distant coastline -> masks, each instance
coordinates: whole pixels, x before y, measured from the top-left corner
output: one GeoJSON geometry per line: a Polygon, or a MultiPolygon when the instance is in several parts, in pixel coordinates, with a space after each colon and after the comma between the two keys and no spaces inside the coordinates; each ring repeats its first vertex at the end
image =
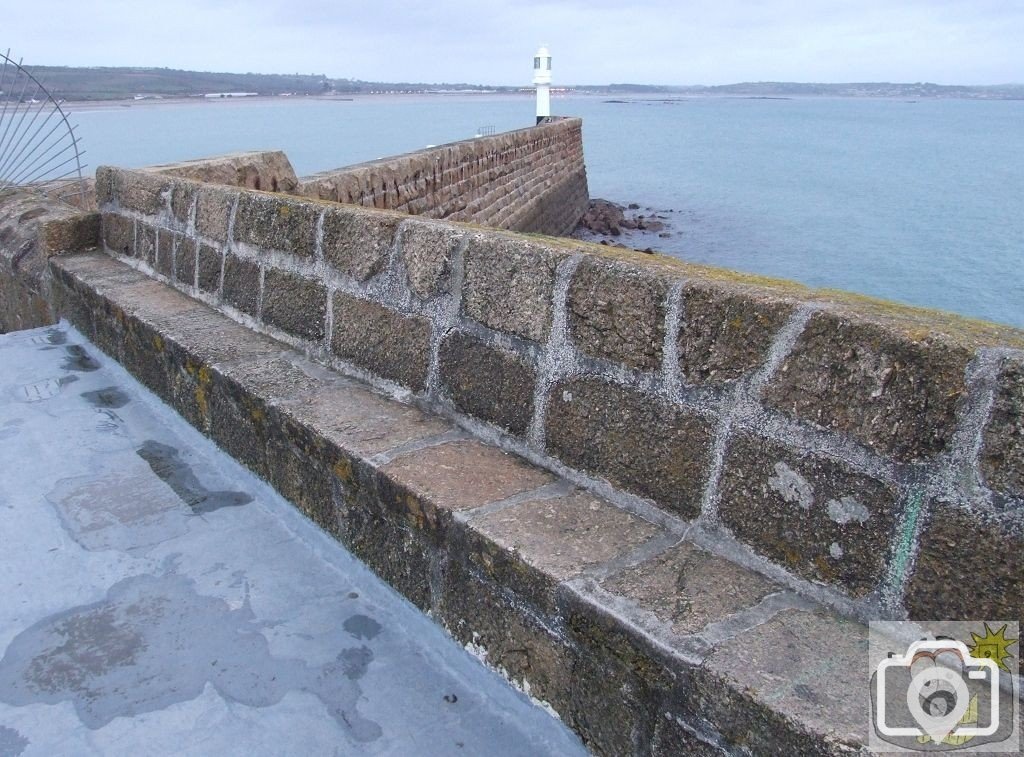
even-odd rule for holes
{"type": "MultiPolygon", "coordinates": [[[[320,74],[298,75],[214,73],[157,68],[84,68],[53,66],[27,66],[34,76],[47,82],[48,89],[55,97],[66,102],[115,103],[144,103],[150,101],[215,101],[272,97],[312,97],[333,99],[372,95],[532,95],[533,87],[448,83],[380,82],[332,78],[320,74]]],[[[886,82],[838,83],[745,82],[725,85],[657,85],[618,83],[604,85],[582,84],[553,88],[553,94],[621,96],[726,96],[764,99],[810,97],[1002,100],[1024,100],[1024,84],[978,85],[946,85],[931,83],[892,83],[886,82]]]]}

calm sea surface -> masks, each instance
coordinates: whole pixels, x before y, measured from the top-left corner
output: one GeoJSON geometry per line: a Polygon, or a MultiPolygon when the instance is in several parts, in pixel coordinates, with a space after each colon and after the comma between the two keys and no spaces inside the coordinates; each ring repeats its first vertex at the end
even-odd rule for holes
{"type": "MultiPolygon", "coordinates": [[[[698,98],[667,102],[652,99],[610,104],[603,98],[576,97],[553,100],[554,113],[582,116],[591,196],[673,210],[674,236],[659,241],[657,248],[680,258],[842,289],[1024,326],[1024,102],[849,100],[773,100],[698,98]]],[[[275,100],[107,107],[74,111],[90,165],[140,166],[242,150],[274,148],[285,150],[300,175],[470,137],[478,126],[493,125],[500,131],[531,124],[533,103],[529,96],[366,97],[348,101],[275,100]]]]}

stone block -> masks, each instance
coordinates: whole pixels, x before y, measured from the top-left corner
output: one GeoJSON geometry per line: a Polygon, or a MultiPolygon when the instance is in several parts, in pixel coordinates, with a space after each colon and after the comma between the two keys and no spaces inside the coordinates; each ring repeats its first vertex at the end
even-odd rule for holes
{"type": "Polygon", "coordinates": [[[559,592],[559,608],[568,639],[576,651],[571,672],[569,703],[561,712],[568,723],[596,753],[610,755],[646,754],[654,733],[655,719],[665,711],[666,694],[674,688],[692,689],[692,673],[687,665],[672,664],[672,670],[666,668],[661,646],[654,644],[619,614],[618,608],[598,603],[588,596],[563,585],[559,592]]]}
{"type": "Polygon", "coordinates": [[[103,241],[106,248],[117,254],[131,257],[135,255],[135,223],[133,219],[114,213],[103,213],[101,223],[103,241]]]}
{"type": "Polygon", "coordinates": [[[643,612],[652,613],[673,635],[682,636],[696,634],[709,625],[757,604],[768,595],[779,590],[778,586],[763,577],[685,541],[660,555],[605,579],[601,585],[606,591],[625,598],[643,612]]]}
{"type": "Polygon", "coordinates": [[[105,206],[113,201],[117,193],[117,187],[119,180],[119,173],[118,169],[108,166],[99,166],[96,170],[96,178],[95,189],[98,209],[104,210],[105,206]]]}
{"type": "Polygon", "coordinates": [[[301,397],[280,406],[279,411],[313,428],[327,440],[356,456],[369,457],[405,444],[453,430],[451,424],[412,406],[387,399],[376,393],[353,383],[320,385],[301,397]]]}
{"type": "Polygon", "coordinates": [[[274,268],[268,268],[265,273],[263,290],[262,319],[267,325],[281,329],[293,336],[314,341],[324,339],[327,304],[327,290],[321,282],[274,268]]]}
{"type": "Polygon", "coordinates": [[[580,469],[638,496],[649,498],[661,506],[686,518],[694,518],[699,514],[710,458],[714,430],[711,422],[694,412],[633,390],[590,377],[563,380],[551,390],[545,427],[547,449],[569,466],[580,469]]]}
{"type": "Polygon", "coordinates": [[[476,441],[467,440],[443,444],[403,455],[381,468],[397,495],[391,497],[398,508],[404,512],[412,524],[419,528],[435,528],[441,513],[468,510],[546,485],[554,480],[551,474],[533,467],[518,457],[476,441]],[[402,491],[411,496],[402,496],[402,491]]]}
{"type": "Polygon", "coordinates": [[[457,250],[465,235],[451,226],[413,219],[402,223],[399,245],[410,289],[419,297],[427,299],[451,292],[452,261],[457,250]]]}
{"type": "Polygon", "coordinates": [[[196,225],[198,234],[219,242],[227,242],[232,209],[239,196],[239,192],[217,186],[204,185],[200,187],[198,191],[196,225]]]}
{"type": "Polygon", "coordinates": [[[471,523],[472,528],[491,540],[504,552],[510,552],[555,583],[579,576],[586,569],[612,560],[630,552],[659,532],[657,527],[587,492],[576,490],[565,496],[528,501],[474,518],[471,523]]]}
{"type": "Polygon", "coordinates": [[[753,372],[765,362],[776,334],[784,325],[795,309],[791,303],[768,299],[753,292],[688,282],[683,291],[678,341],[679,368],[684,382],[692,386],[719,386],[753,372]]]}
{"type": "Polygon", "coordinates": [[[398,226],[403,220],[400,216],[382,213],[376,213],[349,207],[330,207],[325,210],[323,224],[323,254],[326,261],[339,272],[358,281],[366,281],[381,272],[387,265],[395,239],[398,226]]]}
{"type": "Polygon", "coordinates": [[[263,250],[278,250],[303,258],[312,259],[316,249],[317,227],[321,206],[307,201],[287,199],[279,196],[245,192],[240,194],[233,231],[236,241],[246,243],[263,250]]]}
{"type": "Polygon", "coordinates": [[[172,214],[176,220],[183,224],[187,224],[190,220],[198,186],[190,182],[178,181],[172,182],[171,199],[171,208],[172,214]]]}
{"type": "Polygon", "coordinates": [[[219,291],[223,256],[220,250],[204,242],[199,243],[197,260],[199,289],[207,293],[215,294],[219,291]]]}
{"type": "Polygon", "coordinates": [[[567,301],[569,332],[581,351],[590,356],[621,363],[630,368],[643,371],[657,371],[661,364],[665,330],[665,302],[670,284],[668,279],[634,264],[623,264],[587,256],[578,266],[570,284],[567,301]]]}
{"type": "Polygon", "coordinates": [[[157,252],[157,230],[153,227],[137,221],[136,228],[136,257],[151,266],[155,267],[157,252]]]}
{"type": "Polygon", "coordinates": [[[282,349],[282,344],[239,323],[188,297],[187,303],[199,305],[197,309],[163,323],[161,332],[170,340],[188,346],[190,360],[193,365],[187,369],[191,372],[198,372],[202,365],[216,365],[224,371],[229,371],[226,363],[245,364],[249,361],[259,361],[279,356],[282,349]]]}
{"type": "Polygon", "coordinates": [[[1024,358],[1006,359],[1001,370],[990,416],[983,433],[983,444],[979,460],[980,468],[985,484],[1001,495],[1019,500],[1024,500],[1024,358]]]}
{"type": "Polygon", "coordinates": [[[851,679],[867,681],[867,628],[824,611],[785,610],[765,623],[740,634],[719,646],[704,664],[698,690],[704,716],[718,725],[727,743],[744,745],[752,754],[842,754],[861,751],[866,742],[869,718],[864,685],[851,685],[851,679]]]}
{"type": "Polygon", "coordinates": [[[251,151],[188,161],[152,167],[146,170],[192,181],[241,187],[276,192],[291,192],[298,184],[294,171],[286,155],[279,151],[251,151]]]}
{"type": "Polygon", "coordinates": [[[196,244],[193,238],[181,235],[178,240],[175,252],[175,279],[180,283],[193,287],[195,283],[196,261],[196,244]]]}
{"type": "Polygon", "coordinates": [[[43,219],[39,227],[39,234],[42,250],[49,255],[80,251],[97,247],[100,243],[101,222],[99,213],[92,212],[76,213],[61,208],[62,212],[54,217],[43,219]]]}
{"type": "MultiPolygon", "coordinates": [[[[122,335],[123,346],[121,353],[126,370],[165,402],[172,399],[170,374],[167,363],[167,353],[163,338],[153,326],[133,318],[127,322],[122,335]]],[[[153,280],[154,285],[160,283],[153,280]]]]}
{"type": "Polygon", "coordinates": [[[157,252],[155,266],[156,271],[169,279],[172,277],[174,270],[174,250],[176,233],[163,228],[157,229],[157,252]]]}
{"type": "Polygon", "coordinates": [[[118,171],[115,186],[116,198],[122,209],[132,210],[148,216],[154,216],[166,209],[171,187],[170,181],[164,177],[140,171],[118,171]]]}
{"type": "Polygon", "coordinates": [[[353,482],[345,485],[345,507],[340,509],[340,531],[342,541],[348,549],[371,568],[377,575],[423,611],[430,611],[434,604],[431,578],[439,572],[434,568],[438,559],[436,534],[426,533],[409,525],[409,518],[389,508],[389,503],[379,500],[379,490],[390,491],[386,483],[381,486],[382,478],[364,465],[356,465],[349,479],[353,482]]]}
{"type": "Polygon", "coordinates": [[[334,354],[363,368],[415,391],[424,390],[430,359],[431,322],[422,316],[404,315],[371,301],[357,298],[342,292],[336,292],[333,304],[333,332],[331,336],[331,346],[334,354]]]}
{"type": "MultiPolygon", "coordinates": [[[[268,409],[277,407],[283,402],[290,402],[303,396],[310,390],[322,385],[322,380],[306,371],[301,363],[294,359],[294,354],[282,354],[283,345],[277,342],[278,349],[276,353],[266,354],[258,353],[251,355],[247,352],[240,358],[230,363],[216,366],[218,372],[238,384],[242,391],[266,404],[268,409]]],[[[267,342],[272,341],[264,337],[267,342]]]]}
{"type": "Polygon", "coordinates": [[[728,443],[719,490],[719,511],[723,524],[755,550],[811,581],[835,585],[858,597],[868,593],[882,580],[899,504],[896,490],[851,468],[843,462],[804,452],[795,452],[751,434],[736,432],[728,443]]]}
{"type": "Polygon", "coordinates": [[[896,328],[833,312],[815,312],[766,389],[765,402],[791,416],[823,428],[846,434],[880,453],[891,455],[904,462],[927,460],[946,449],[954,428],[956,405],[965,392],[964,375],[972,351],[936,336],[913,337],[896,328]]]}
{"type": "Polygon", "coordinates": [[[439,620],[459,642],[475,650],[485,651],[488,664],[506,671],[510,679],[529,687],[532,696],[550,704],[563,718],[569,714],[575,652],[558,634],[553,632],[533,613],[521,611],[522,603],[501,587],[477,575],[465,559],[465,553],[449,548],[450,559],[442,576],[443,582],[436,611],[439,620]]]}
{"type": "Polygon", "coordinates": [[[269,478],[271,467],[268,446],[271,429],[267,419],[268,409],[265,398],[254,395],[235,377],[207,369],[207,378],[202,388],[204,401],[209,419],[209,434],[218,446],[258,475],[264,478],[269,478]]]}
{"type": "Polygon", "coordinates": [[[666,712],[656,721],[654,734],[651,744],[651,757],[677,757],[682,754],[691,757],[721,757],[723,752],[716,742],[701,739],[701,730],[708,727],[702,723],[692,725],[670,712],[666,712]]]}
{"type": "Polygon", "coordinates": [[[452,332],[442,343],[439,356],[442,387],[460,411],[499,426],[518,436],[525,436],[532,418],[537,375],[531,360],[497,347],[492,347],[464,332],[452,332]]]}
{"type": "Polygon", "coordinates": [[[229,305],[255,318],[258,314],[260,295],[260,265],[256,261],[241,258],[229,253],[224,260],[223,285],[223,299],[229,305]]]}
{"type": "MultiPolygon", "coordinates": [[[[161,327],[160,333],[163,339],[163,358],[162,362],[166,365],[168,395],[162,399],[170,405],[188,422],[203,433],[208,432],[208,406],[206,392],[210,384],[203,381],[208,377],[208,373],[201,370],[181,343],[164,332],[161,327]]],[[[197,313],[197,319],[209,323],[210,319],[203,313],[197,313]]]]}
{"type": "Polygon", "coordinates": [[[922,532],[914,570],[906,591],[905,604],[912,618],[924,620],[969,620],[982,619],[1016,621],[1024,625],[1024,511],[990,512],[980,509],[973,510],[937,503],[932,508],[922,532]]]}
{"type": "Polygon", "coordinates": [[[465,256],[465,272],[462,309],[465,315],[491,328],[538,342],[546,341],[552,323],[552,305],[556,266],[567,254],[529,241],[494,233],[477,233],[470,236],[465,256]]]}
{"type": "Polygon", "coordinates": [[[343,497],[340,483],[333,470],[342,459],[339,452],[312,428],[271,410],[270,415],[268,442],[268,455],[273,464],[269,466],[269,483],[281,494],[324,530],[337,537],[340,530],[339,505],[343,497]]]}

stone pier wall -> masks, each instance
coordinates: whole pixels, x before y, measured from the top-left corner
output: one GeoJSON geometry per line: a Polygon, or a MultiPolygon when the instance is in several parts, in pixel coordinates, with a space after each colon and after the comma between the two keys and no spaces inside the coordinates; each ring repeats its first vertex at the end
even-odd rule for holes
{"type": "Polygon", "coordinates": [[[576,482],[646,519],[857,617],[1022,617],[1019,589],[1024,579],[1024,334],[1013,329],[832,293],[566,240],[543,240],[389,212],[207,184],[164,175],[102,168],[96,177],[106,251],[234,318],[383,389],[454,418],[464,427],[576,482]]]}
{"type": "Polygon", "coordinates": [[[469,222],[502,229],[558,235],[570,233],[585,211],[589,198],[583,152],[581,119],[565,118],[534,127],[454,143],[394,157],[320,173],[300,180],[295,193],[310,197],[440,219],[469,222]]]}
{"type": "Polygon", "coordinates": [[[0,193],[0,333],[52,324],[57,319],[51,299],[47,263],[51,256],[93,247],[98,243],[100,226],[98,214],[83,213],[53,198],[7,190],[0,193]]]}

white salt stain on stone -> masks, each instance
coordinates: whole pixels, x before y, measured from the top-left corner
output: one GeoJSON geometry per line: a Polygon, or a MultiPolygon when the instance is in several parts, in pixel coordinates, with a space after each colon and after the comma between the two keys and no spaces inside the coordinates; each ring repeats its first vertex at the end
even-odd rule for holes
{"type": "Polygon", "coordinates": [[[837,500],[829,500],[826,505],[828,513],[831,519],[838,524],[845,525],[853,521],[864,523],[869,519],[870,513],[864,505],[851,496],[847,495],[837,500]]]}
{"type": "Polygon", "coordinates": [[[775,475],[769,478],[768,482],[770,487],[775,491],[787,502],[799,505],[802,509],[809,510],[813,502],[813,487],[806,479],[783,462],[779,461],[774,465],[775,475]]]}

